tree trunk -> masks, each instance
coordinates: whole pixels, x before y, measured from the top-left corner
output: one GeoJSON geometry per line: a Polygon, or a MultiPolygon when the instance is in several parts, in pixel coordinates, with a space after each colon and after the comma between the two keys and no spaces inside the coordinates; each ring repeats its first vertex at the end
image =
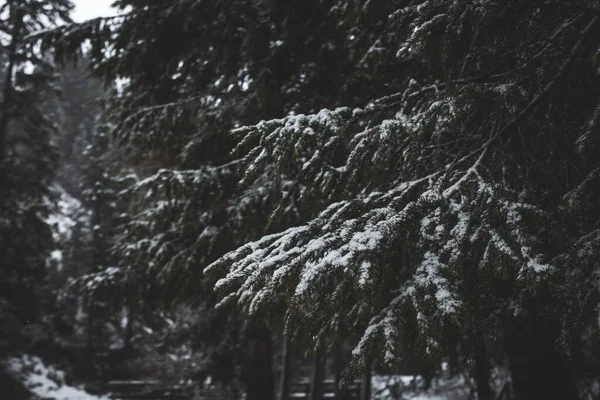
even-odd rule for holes
{"type": "Polygon", "coordinates": [[[246,330],[247,352],[244,362],[242,378],[244,382],[247,396],[246,400],[274,400],[274,382],[272,368],[272,341],[270,329],[263,323],[254,323],[246,330]]]}
{"type": "Polygon", "coordinates": [[[312,373],[311,380],[309,396],[309,400],[321,400],[323,395],[323,379],[324,375],[322,347],[320,342],[315,349],[313,355],[312,373]]]}
{"type": "Polygon", "coordinates": [[[334,344],[334,369],[335,377],[334,375],[335,384],[335,388],[336,392],[335,397],[338,400],[345,399],[345,390],[340,388],[340,385],[342,377],[341,375],[344,367],[343,360],[342,341],[339,337],[334,344]]]}
{"type": "Polygon", "coordinates": [[[372,368],[371,361],[368,359],[365,360],[363,380],[361,386],[360,400],[371,400],[371,384],[372,368]]]}
{"type": "Polygon", "coordinates": [[[489,361],[485,341],[481,338],[476,339],[474,352],[475,366],[475,379],[477,387],[478,400],[492,400],[493,398],[490,386],[490,372],[489,361]]]}
{"type": "Polygon", "coordinates": [[[94,322],[93,303],[90,302],[89,307],[88,305],[87,327],[87,347],[90,354],[94,353],[93,352],[94,342],[94,322]]]}
{"type": "Polygon", "coordinates": [[[282,361],[282,368],[280,380],[279,395],[279,400],[288,400],[289,396],[289,385],[290,381],[291,367],[292,353],[290,349],[291,345],[291,341],[288,335],[284,333],[283,338],[282,361]]]}
{"type": "Polygon", "coordinates": [[[572,373],[572,363],[558,355],[556,348],[557,329],[539,318],[530,317],[523,321],[510,321],[505,337],[506,351],[511,371],[514,396],[514,400],[560,399],[565,400],[577,400],[578,396],[574,377],[572,373]]]}
{"type": "Polygon", "coordinates": [[[7,374],[2,370],[0,368],[0,398],[4,399],[17,400],[29,400],[33,398],[33,397],[29,390],[18,380],[7,374]]]}
{"type": "Polygon", "coordinates": [[[0,111],[0,163],[5,159],[5,145],[8,126],[10,117],[9,115],[11,104],[11,100],[13,88],[12,78],[16,64],[16,51],[23,22],[23,17],[19,9],[15,10],[13,7],[13,0],[8,0],[7,4],[13,25],[11,33],[11,41],[8,48],[8,63],[4,80],[4,84],[2,90],[2,108],[0,111]]]}

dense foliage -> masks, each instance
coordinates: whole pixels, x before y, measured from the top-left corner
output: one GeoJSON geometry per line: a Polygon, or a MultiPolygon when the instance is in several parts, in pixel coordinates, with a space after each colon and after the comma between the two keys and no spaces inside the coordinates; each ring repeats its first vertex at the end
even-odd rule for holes
{"type": "Polygon", "coordinates": [[[291,177],[299,190],[311,190],[329,202],[312,221],[250,243],[214,263],[214,268],[227,268],[230,272],[216,287],[251,312],[270,305],[278,294],[284,291],[289,299],[288,322],[291,328],[312,322],[318,331],[335,330],[337,316],[350,317],[364,333],[353,354],[358,358],[369,357],[376,351],[386,363],[397,364],[409,356],[447,355],[453,343],[449,331],[469,336],[474,343],[494,336],[501,341],[511,364],[517,399],[534,392],[573,398],[575,391],[571,383],[548,384],[543,381],[571,371],[570,362],[561,352],[573,351],[573,343],[593,319],[598,300],[596,271],[597,219],[591,199],[598,163],[587,155],[594,143],[594,94],[598,90],[595,64],[597,16],[582,3],[539,4],[535,2],[506,5],[500,2],[428,1],[399,9],[391,15],[391,30],[408,25],[410,33],[398,51],[398,57],[415,57],[433,67],[431,76],[422,80],[411,79],[404,91],[379,99],[363,108],[341,108],[312,115],[291,116],[236,130],[245,139],[237,149],[244,155],[245,183],[274,169],[277,177],[291,177]],[[522,360],[523,351],[539,354],[522,360]]]}
{"type": "Polygon", "coordinates": [[[72,4],[66,0],[42,1],[10,0],[0,4],[0,41],[3,50],[0,56],[1,95],[0,117],[0,316],[2,351],[13,346],[5,346],[19,340],[18,330],[26,323],[38,321],[40,317],[40,284],[46,273],[47,263],[52,247],[52,235],[50,227],[46,221],[52,205],[51,185],[57,161],[57,153],[53,143],[60,128],[61,112],[56,96],[53,65],[50,58],[40,53],[38,48],[24,41],[27,35],[45,28],[50,23],[68,20],[72,4]]]}
{"type": "MultiPolygon", "coordinates": [[[[319,350],[330,339],[353,342],[350,378],[373,362],[390,371],[417,370],[447,361],[460,370],[472,363],[480,400],[490,398],[490,360],[509,363],[516,398],[577,398],[577,386],[591,362],[588,349],[597,333],[599,213],[595,200],[599,179],[598,148],[598,2],[425,0],[421,1],[318,0],[178,0],[172,1],[116,0],[119,16],[66,25],[30,36],[28,49],[52,50],[59,61],[70,60],[86,49],[92,72],[114,90],[104,106],[103,121],[89,150],[94,161],[87,172],[91,185],[81,193],[97,219],[93,222],[94,268],[78,282],[92,294],[117,293],[132,310],[186,303],[195,307],[207,338],[196,349],[239,362],[249,399],[273,398],[271,339],[282,319],[288,335],[319,350]],[[129,206],[116,202],[116,194],[128,180],[136,181],[120,193],[129,206]]],[[[231,378],[235,366],[206,363],[209,373],[231,378]]]]}

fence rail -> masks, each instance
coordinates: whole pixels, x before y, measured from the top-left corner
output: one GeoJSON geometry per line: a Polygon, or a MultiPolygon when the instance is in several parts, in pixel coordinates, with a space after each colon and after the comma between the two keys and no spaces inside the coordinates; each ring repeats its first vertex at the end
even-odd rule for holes
{"type": "MultiPolygon", "coordinates": [[[[131,380],[129,381],[109,381],[101,385],[102,392],[109,393],[111,398],[117,400],[239,400],[239,396],[234,396],[218,389],[202,389],[188,385],[172,384],[167,384],[162,382],[150,381],[131,380]]],[[[341,400],[358,400],[360,392],[360,382],[358,381],[349,386],[343,393],[338,393],[336,398],[336,385],[334,381],[328,380],[323,382],[322,391],[322,400],[332,399],[341,400]]],[[[292,382],[290,386],[290,400],[301,399],[308,399],[310,390],[310,382],[304,381],[292,382]]]]}

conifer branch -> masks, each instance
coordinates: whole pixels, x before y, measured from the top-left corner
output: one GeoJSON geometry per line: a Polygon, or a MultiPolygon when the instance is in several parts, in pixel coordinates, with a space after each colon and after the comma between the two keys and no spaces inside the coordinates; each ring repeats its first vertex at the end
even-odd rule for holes
{"type": "Polygon", "coordinates": [[[535,96],[512,120],[484,143],[482,148],[489,147],[495,140],[509,132],[516,127],[521,120],[547,96],[553,90],[555,86],[564,75],[569,67],[573,62],[582,46],[584,39],[592,30],[600,18],[599,16],[594,16],[587,25],[581,32],[579,40],[576,43],[571,50],[569,55],[566,60],[562,63],[557,73],[545,86],[542,91],[535,96]]]}

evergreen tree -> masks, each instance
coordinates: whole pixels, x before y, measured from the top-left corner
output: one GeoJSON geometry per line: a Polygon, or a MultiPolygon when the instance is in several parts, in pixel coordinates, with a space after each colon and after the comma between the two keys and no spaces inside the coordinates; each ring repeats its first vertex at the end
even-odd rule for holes
{"type": "Polygon", "coordinates": [[[98,161],[88,153],[94,141],[95,126],[101,114],[102,87],[100,81],[90,78],[84,62],[79,65],[68,65],[58,70],[58,78],[56,82],[59,92],[60,105],[63,110],[63,120],[61,124],[61,134],[56,139],[57,149],[60,157],[53,184],[58,204],[51,211],[50,221],[53,226],[54,245],[53,258],[55,267],[49,269],[48,284],[53,292],[52,309],[45,312],[52,315],[56,337],[62,344],[73,347],[79,343],[86,326],[84,319],[85,313],[81,297],[67,290],[71,281],[91,272],[94,259],[93,255],[92,215],[89,204],[85,201],[84,192],[90,185],[87,175],[91,165],[98,161]]]}
{"type": "Polygon", "coordinates": [[[50,187],[57,160],[57,154],[53,142],[60,127],[61,115],[53,87],[54,71],[52,63],[40,53],[39,49],[25,41],[27,35],[62,21],[68,21],[71,2],[66,0],[7,0],[0,5],[0,39],[3,49],[0,59],[0,74],[2,78],[0,116],[0,224],[0,314],[2,329],[2,340],[7,340],[12,349],[21,342],[17,331],[23,324],[37,322],[40,315],[40,282],[44,276],[52,245],[52,233],[46,220],[52,201],[50,187]]]}
{"type": "MultiPolygon", "coordinates": [[[[594,59],[597,53],[598,14],[593,2],[479,2],[449,1],[422,1],[399,9],[390,14],[390,29],[407,32],[397,56],[417,58],[432,76],[408,81],[404,89],[359,108],[340,108],[264,122],[235,131],[244,138],[238,149],[246,175],[243,182],[248,184],[275,170],[277,179],[291,178],[298,190],[328,200],[315,219],[248,244],[213,263],[212,270],[224,268],[228,275],[216,284],[226,300],[237,302],[252,314],[271,307],[282,291],[286,293],[288,329],[313,326],[315,335],[335,330],[342,309],[346,324],[354,325],[364,333],[353,352],[357,366],[376,353],[382,361],[397,368],[412,358],[437,358],[447,356],[456,333],[469,337],[471,348],[485,346],[486,340],[499,340],[509,360],[516,398],[577,398],[573,360],[583,328],[592,322],[597,301],[597,207],[590,202],[598,164],[587,153],[595,146],[597,75],[594,59]]],[[[479,382],[481,395],[486,397],[489,373],[481,373],[479,382]]],[[[284,193],[279,207],[286,207],[292,198],[284,193]]]]}
{"type": "MultiPolygon", "coordinates": [[[[113,239],[122,225],[127,222],[126,213],[129,199],[121,193],[132,180],[126,176],[114,176],[108,161],[108,147],[107,126],[100,122],[102,112],[95,123],[78,144],[86,145],[80,155],[83,160],[77,160],[69,167],[79,172],[77,177],[69,179],[77,184],[76,189],[80,195],[81,206],[86,214],[75,227],[79,232],[67,245],[71,251],[67,259],[71,264],[68,289],[65,293],[69,296],[76,295],[75,299],[80,300],[80,294],[85,298],[84,312],[86,317],[87,346],[89,350],[111,346],[107,341],[116,339],[107,337],[107,324],[121,328],[117,312],[123,307],[116,306],[114,297],[123,298],[126,289],[117,270],[118,263],[112,251],[113,239]]],[[[127,342],[130,335],[124,333],[121,339],[127,342]]]]}
{"type": "MultiPolygon", "coordinates": [[[[227,134],[232,127],[258,122],[262,118],[282,117],[302,107],[314,111],[331,104],[361,104],[375,93],[389,93],[401,79],[394,74],[398,63],[392,50],[386,47],[398,37],[383,31],[384,24],[377,18],[383,10],[366,6],[363,11],[338,9],[333,1],[242,1],[222,2],[181,0],[165,3],[125,0],[114,3],[126,13],[114,18],[93,20],[77,25],[70,25],[39,35],[43,45],[52,45],[59,57],[73,55],[85,40],[91,39],[92,70],[108,82],[121,78],[121,90],[108,105],[108,115],[113,128],[111,134],[118,144],[121,157],[136,165],[136,171],[141,178],[130,190],[134,218],[115,240],[121,276],[136,286],[146,299],[159,297],[168,300],[200,299],[214,305],[209,281],[204,277],[203,268],[222,254],[281,225],[288,226],[294,221],[306,219],[313,211],[310,206],[288,207],[268,226],[268,210],[272,205],[273,193],[292,188],[287,181],[273,181],[267,176],[240,191],[237,185],[242,176],[228,154],[237,140],[227,134]],[[356,29],[353,24],[375,21],[365,32],[356,29]]],[[[251,341],[246,348],[270,347],[269,330],[252,322],[242,330],[233,330],[232,336],[241,334],[251,341]]],[[[253,381],[252,373],[261,372],[255,363],[262,362],[269,369],[271,360],[248,360],[247,382],[253,381]]],[[[266,384],[257,383],[257,388],[272,386],[272,379],[263,374],[266,384]]],[[[267,398],[273,395],[257,393],[256,398],[267,398]]],[[[232,343],[237,339],[227,336],[226,341],[232,343]]],[[[263,350],[253,352],[257,358],[263,350]]]]}
{"type": "MultiPolygon", "coordinates": [[[[65,27],[38,35],[44,45],[53,45],[59,57],[73,54],[85,40],[91,40],[92,70],[109,82],[122,78],[124,87],[108,108],[112,135],[126,159],[136,164],[141,178],[131,189],[135,217],[118,238],[119,271],[147,297],[160,292],[166,299],[201,298],[213,305],[205,267],[230,249],[239,248],[213,262],[210,272],[226,274],[216,285],[225,311],[240,307],[257,319],[279,314],[284,305],[288,333],[315,338],[359,336],[353,355],[356,374],[377,357],[390,368],[423,367],[452,356],[459,363],[475,357],[480,398],[489,397],[488,351],[508,357],[517,399],[554,397],[575,398],[577,344],[583,330],[591,326],[597,301],[598,209],[594,203],[599,163],[592,155],[597,148],[597,55],[598,11],[596,1],[521,2],[449,0],[399,1],[212,1],[182,0],[167,2],[122,0],[115,2],[127,14],[65,27]],[[456,357],[456,338],[462,338],[464,355],[456,357]]],[[[270,341],[263,326],[247,324],[247,336],[257,338],[251,351],[270,341]]],[[[255,398],[272,398],[267,389],[255,398]]],[[[273,386],[265,377],[263,388],[273,386]]]]}
{"type": "MultiPolygon", "coordinates": [[[[95,164],[98,154],[90,160],[89,152],[98,144],[95,138],[99,135],[97,126],[102,124],[103,106],[103,101],[106,96],[102,81],[91,76],[85,57],[81,61],[60,66],[59,75],[60,99],[64,109],[64,126],[62,135],[58,139],[58,145],[60,149],[61,160],[56,179],[70,194],[79,199],[83,198],[83,191],[90,164],[95,164]]],[[[100,143],[98,153],[105,152],[108,143],[100,143]]]]}

